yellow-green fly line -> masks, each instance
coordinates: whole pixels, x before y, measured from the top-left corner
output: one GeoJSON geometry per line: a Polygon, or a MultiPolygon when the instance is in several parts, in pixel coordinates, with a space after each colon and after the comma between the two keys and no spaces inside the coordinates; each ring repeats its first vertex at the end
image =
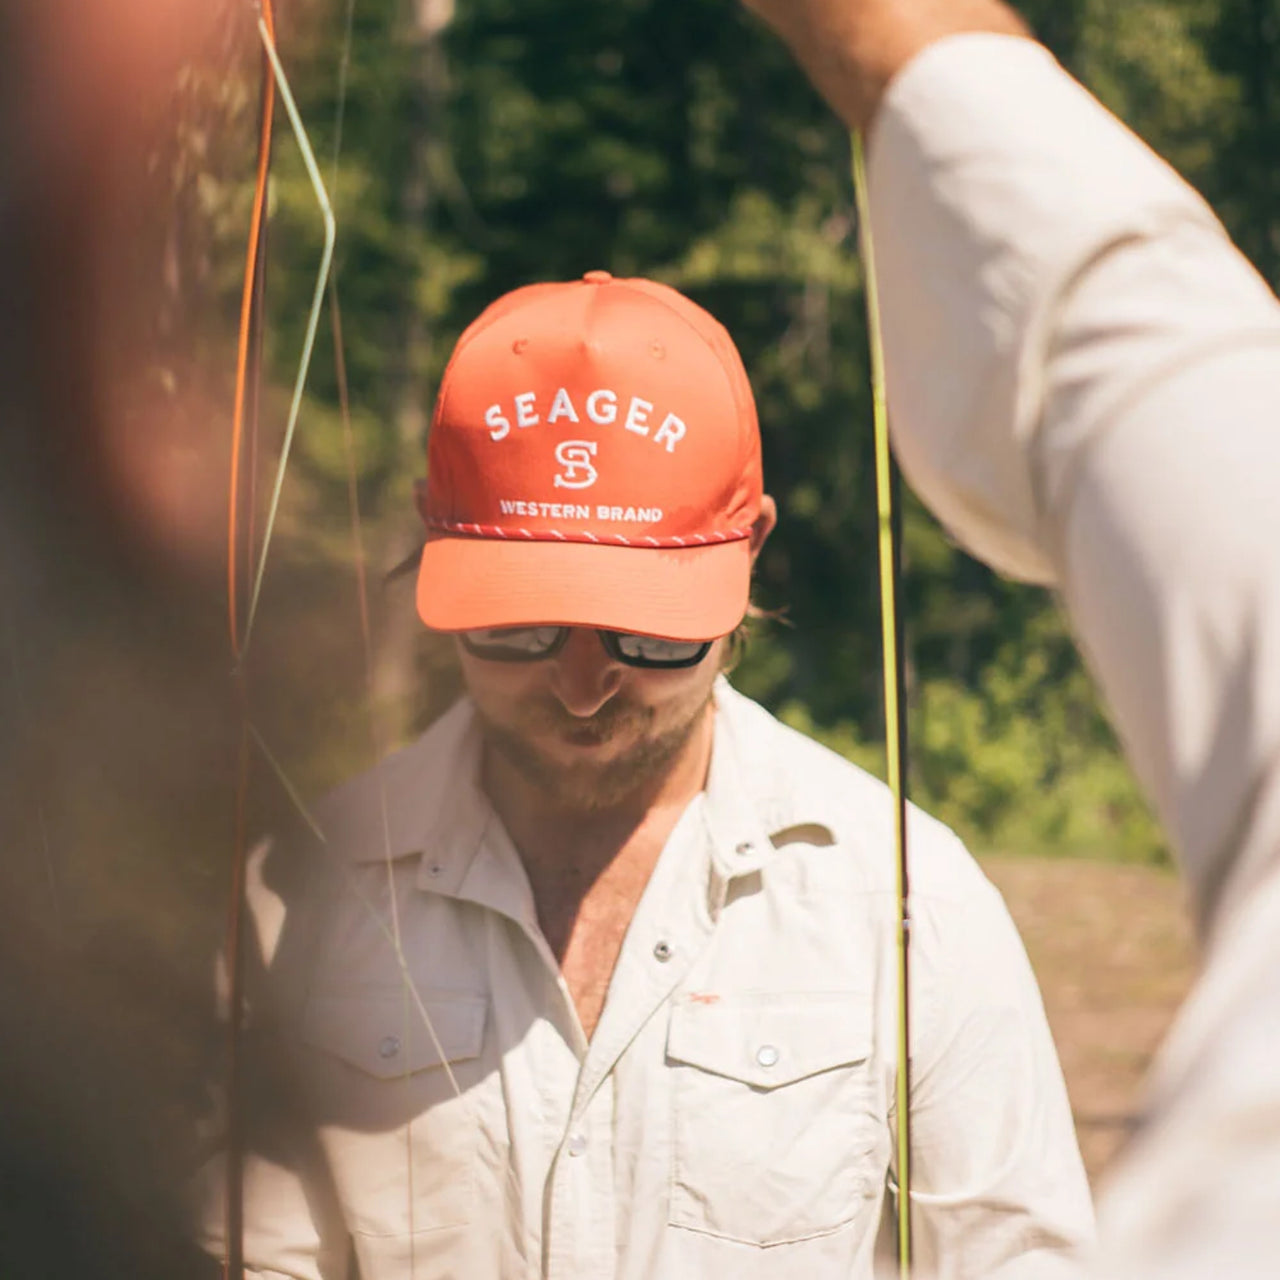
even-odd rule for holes
{"type": "Polygon", "coordinates": [[[864,150],[860,134],[851,134],[854,185],[864,277],[870,358],[878,534],[878,556],[881,602],[884,702],[888,782],[893,800],[897,911],[897,980],[898,998],[896,1090],[897,1239],[900,1277],[907,1280],[911,1266],[911,1212],[909,956],[910,925],[906,817],[904,697],[903,686],[894,482],[889,443],[884,360],[864,150]]]}

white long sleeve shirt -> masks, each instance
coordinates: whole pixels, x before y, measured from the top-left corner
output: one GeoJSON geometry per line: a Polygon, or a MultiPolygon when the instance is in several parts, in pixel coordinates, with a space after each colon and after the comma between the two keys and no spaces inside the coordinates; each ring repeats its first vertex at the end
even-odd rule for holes
{"type": "MultiPolygon", "coordinates": [[[[464,700],[419,741],[335,794],[319,811],[325,842],[268,853],[250,888],[267,977],[257,1034],[280,1048],[291,1122],[259,1133],[247,1169],[245,1257],[254,1275],[336,1280],[353,1250],[363,1279],[553,1280],[865,1280],[871,1275],[893,1162],[898,1011],[892,803],[882,784],[779,722],[719,681],[710,778],[668,840],[625,938],[598,1026],[588,1042],[540,928],[521,861],[477,784],[481,739],[472,707],[464,700]]],[[[920,1273],[955,1280],[1018,1280],[1079,1275],[1073,1253],[1092,1240],[1092,1212],[1063,1082],[1031,970],[1003,903],[952,832],[917,811],[911,814],[913,1216],[920,1273]]],[[[221,1222],[216,1195],[210,1205],[209,1243],[216,1251],[221,1222]]],[[[279,1093],[266,1114],[280,1121],[279,1093]]]]}
{"type": "Polygon", "coordinates": [[[1206,968],[1154,1075],[1152,1117],[1103,1208],[1104,1269],[1125,1280],[1275,1276],[1280,1245],[1280,785],[1280,306],[1199,197],[1032,42],[997,36],[959,36],[928,47],[893,82],[876,119],[870,152],[870,194],[879,261],[892,429],[904,472],[961,543],[1002,571],[1057,585],[1136,773],[1150,793],[1187,873],[1207,937],[1206,968]]]}

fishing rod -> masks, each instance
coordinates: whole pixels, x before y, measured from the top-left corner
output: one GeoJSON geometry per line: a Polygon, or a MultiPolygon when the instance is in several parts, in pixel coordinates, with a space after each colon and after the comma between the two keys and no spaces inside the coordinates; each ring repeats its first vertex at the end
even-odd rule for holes
{"type": "Polygon", "coordinates": [[[851,134],[853,176],[866,301],[872,394],[879,579],[880,583],[887,776],[892,797],[897,917],[896,944],[898,997],[895,1089],[897,1190],[897,1241],[900,1277],[907,1280],[911,1271],[912,1238],[910,1204],[911,1169],[910,1112],[910,912],[907,824],[907,738],[903,617],[900,609],[902,545],[900,482],[890,451],[884,359],[864,147],[860,133],[851,134]]]}

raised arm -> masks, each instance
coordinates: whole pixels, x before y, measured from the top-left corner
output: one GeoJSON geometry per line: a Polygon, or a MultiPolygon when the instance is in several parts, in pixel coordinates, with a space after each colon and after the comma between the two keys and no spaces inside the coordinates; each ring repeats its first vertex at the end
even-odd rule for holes
{"type": "Polygon", "coordinates": [[[1198,196],[1034,44],[986,30],[949,34],[925,0],[751,0],[788,40],[816,83],[850,125],[871,123],[870,198],[879,258],[892,429],[900,461],[921,496],[969,549],[1003,571],[1057,585],[1137,774],[1150,794],[1187,874],[1208,940],[1207,969],[1156,1071],[1154,1110],[1102,1212],[1106,1274],[1127,1279],[1273,1275],[1280,1216],[1280,1089],[1273,1064],[1280,1010],[1280,586],[1280,306],[1198,196]]]}

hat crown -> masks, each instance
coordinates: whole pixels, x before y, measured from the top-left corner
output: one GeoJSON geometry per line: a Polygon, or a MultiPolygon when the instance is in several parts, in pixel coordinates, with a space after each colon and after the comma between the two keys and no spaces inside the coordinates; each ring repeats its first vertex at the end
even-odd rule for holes
{"type": "Polygon", "coordinates": [[[670,287],[645,280],[617,280],[595,271],[579,282],[527,286],[497,300],[464,332],[453,354],[440,390],[429,439],[425,518],[433,529],[497,537],[503,529],[521,536],[673,546],[686,540],[744,537],[758,512],[761,489],[759,431],[745,370],[728,334],[708,313],[670,287]]]}

